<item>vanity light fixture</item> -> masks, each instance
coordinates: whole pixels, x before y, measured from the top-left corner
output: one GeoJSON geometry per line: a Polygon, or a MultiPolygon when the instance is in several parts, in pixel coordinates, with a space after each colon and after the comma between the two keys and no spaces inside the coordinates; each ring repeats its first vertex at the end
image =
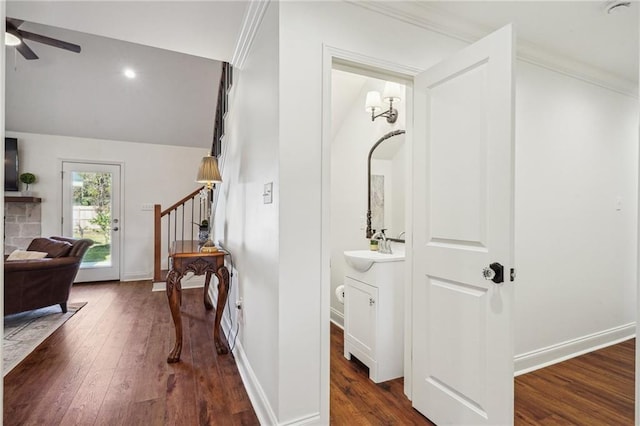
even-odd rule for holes
{"type": "Polygon", "coordinates": [[[211,191],[214,183],[221,183],[222,180],[218,166],[217,158],[210,155],[205,156],[207,157],[203,157],[199,167],[197,175],[196,182],[206,184],[206,188],[211,191]]]}
{"type": "Polygon", "coordinates": [[[376,118],[385,117],[388,123],[395,123],[398,117],[398,113],[397,109],[393,108],[393,102],[397,102],[401,100],[402,88],[400,84],[392,82],[386,82],[383,94],[381,99],[380,93],[376,91],[371,91],[367,93],[365,105],[365,110],[371,113],[371,119],[373,122],[376,118]],[[381,112],[383,105],[383,101],[388,104],[388,108],[381,112]]]}

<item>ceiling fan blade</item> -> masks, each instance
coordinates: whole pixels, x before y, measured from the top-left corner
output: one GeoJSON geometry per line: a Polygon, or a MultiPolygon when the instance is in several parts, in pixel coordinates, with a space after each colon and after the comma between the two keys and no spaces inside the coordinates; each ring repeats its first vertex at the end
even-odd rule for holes
{"type": "Polygon", "coordinates": [[[18,50],[18,51],[25,59],[29,60],[33,60],[38,59],[38,57],[33,50],[30,49],[23,41],[22,43],[14,47],[18,50]]]}
{"type": "Polygon", "coordinates": [[[63,49],[77,53],[80,53],[81,47],[78,45],[52,38],[22,30],[17,30],[17,31],[21,38],[26,39],[59,48],[63,49]]]}
{"type": "Polygon", "coordinates": [[[7,25],[7,29],[9,29],[9,24],[13,25],[14,29],[16,29],[24,22],[23,20],[7,17],[6,20],[7,25]]]}

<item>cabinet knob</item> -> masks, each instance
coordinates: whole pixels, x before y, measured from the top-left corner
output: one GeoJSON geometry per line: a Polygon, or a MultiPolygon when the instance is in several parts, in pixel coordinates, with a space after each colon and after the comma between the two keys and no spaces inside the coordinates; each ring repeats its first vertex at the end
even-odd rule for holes
{"type": "Polygon", "coordinates": [[[375,304],[375,300],[374,299],[370,297],[369,300],[369,305],[372,306],[375,304]]]}

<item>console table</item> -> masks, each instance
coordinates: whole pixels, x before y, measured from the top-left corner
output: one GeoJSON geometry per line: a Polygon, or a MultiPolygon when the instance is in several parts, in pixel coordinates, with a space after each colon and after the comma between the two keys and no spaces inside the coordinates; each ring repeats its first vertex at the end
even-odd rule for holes
{"type": "Polygon", "coordinates": [[[187,272],[192,272],[196,275],[206,274],[204,290],[204,307],[209,310],[214,308],[208,293],[212,273],[218,277],[218,296],[214,326],[214,341],[217,353],[222,354],[228,353],[228,349],[220,337],[220,327],[222,316],[228,295],[229,285],[229,273],[224,264],[225,253],[220,251],[212,252],[201,252],[201,247],[197,241],[187,240],[174,241],[170,251],[170,256],[172,260],[172,266],[167,276],[166,289],[170,309],[175,328],[176,340],[175,345],[167,359],[167,363],[174,363],[179,361],[182,347],[182,324],[180,308],[181,304],[181,280],[187,272]]]}

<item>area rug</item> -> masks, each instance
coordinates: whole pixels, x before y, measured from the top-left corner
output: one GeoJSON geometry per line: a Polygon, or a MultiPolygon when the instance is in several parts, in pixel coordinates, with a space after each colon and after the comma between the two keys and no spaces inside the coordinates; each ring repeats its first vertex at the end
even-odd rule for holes
{"type": "Polygon", "coordinates": [[[87,302],[79,302],[77,303],[68,303],[67,313],[62,313],[59,305],[52,306],[26,312],[10,315],[4,317],[3,364],[3,378],[41,343],[56,330],[84,306],[87,302]]]}

